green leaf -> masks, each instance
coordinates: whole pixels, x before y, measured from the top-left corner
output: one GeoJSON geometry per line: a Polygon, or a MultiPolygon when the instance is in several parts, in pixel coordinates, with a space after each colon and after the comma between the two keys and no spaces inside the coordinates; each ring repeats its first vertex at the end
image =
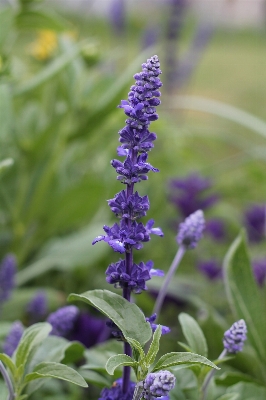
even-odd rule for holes
{"type": "Polygon", "coordinates": [[[192,352],[192,349],[186,344],[182,342],[178,341],[177,343],[181,346],[181,348],[185,349],[184,350],[188,352],[192,352]]]}
{"type": "Polygon", "coordinates": [[[16,24],[19,29],[29,29],[40,30],[45,29],[59,31],[63,31],[68,28],[69,23],[60,16],[50,12],[25,9],[19,13],[16,17],[16,24]]]}
{"type": "Polygon", "coordinates": [[[237,393],[234,393],[230,394],[225,394],[218,398],[217,400],[235,400],[239,399],[239,395],[237,393]]]}
{"type": "Polygon", "coordinates": [[[55,378],[73,383],[79,386],[84,387],[88,387],[88,386],[84,379],[78,372],[71,368],[63,364],[52,362],[43,362],[35,367],[34,372],[30,373],[25,376],[24,382],[27,383],[33,380],[43,378],[55,378]]]}
{"type": "Polygon", "coordinates": [[[231,386],[227,389],[227,393],[231,393],[238,394],[240,400],[265,400],[266,398],[266,388],[255,384],[250,383],[240,382],[235,385],[231,386]]]}
{"type": "Polygon", "coordinates": [[[94,347],[86,350],[84,354],[87,363],[80,368],[85,369],[92,369],[96,371],[106,373],[105,364],[106,366],[106,360],[112,356],[123,352],[123,343],[113,339],[111,339],[94,347]]]}
{"type": "Polygon", "coordinates": [[[79,372],[84,378],[87,382],[91,383],[98,386],[102,388],[111,386],[111,382],[104,376],[100,373],[92,370],[80,369],[79,372]]]}
{"type": "Polygon", "coordinates": [[[203,356],[192,353],[180,352],[171,352],[173,353],[168,353],[161,357],[158,361],[154,367],[152,371],[153,372],[159,371],[165,368],[177,365],[184,364],[193,364],[197,363],[205,365],[218,370],[221,368],[219,368],[209,360],[203,356]]]}
{"type": "Polygon", "coordinates": [[[228,387],[234,385],[239,382],[252,382],[253,380],[251,376],[238,372],[233,372],[229,371],[231,372],[226,372],[216,377],[215,382],[218,386],[219,385],[228,387]]]}
{"type": "Polygon", "coordinates": [[[209,356],[208,355],[208,352],[207,343],[204,335],[201,329],[196,320],[187,314],[185,313],[181,313],[178,317],[180,323],[182,328],[183,333],[185,337],[192,352],[199,354],[205,357],[209,356]]]}
{"type": "Polygon", "coordinates": [[[146,356],[146,362],[148,365],[149,366],[154,362],[157,354],[159,350],[159,344],[162,333],[162,328],[159,324],[153,335],[153,339],[146,356]]]}
{"type": "Polygon", "coordinates": [[[50,80],[56,76],[66,68],[74,59],[78,57],[84,46],[84,41],[83,43],[78,44],[73,48],[69,51],[59,56],[54,60],[49,63],[47,67],[43,68],[38,74],[36,74],[31,78],[14,89],[13,95],[18,96],[26,94],[31,91],[37,88],[50,80]]]}
{"type": "Polygon", "coordinates": [[[31,359],[35,350],[49,334],[52,329],[51,325],[48,323],[38,323],[31,326],[25,330],[15,353],[15,363],[18,368],[21,365],[25,366],[27,362],[31,359]]]}
{"type": "MultiPolygon", "coordinates": [[[[0,138],[1,142],[10,140],[10,137],[12,128],[14,121],[13,109],[12,98],[11,94],[10,85],[9,85],[5,83],[1,83],[0,86],[0,122],[1,120],[0,129],[0,138]]],[[[6,159],[5,162],[7,162],[6,159]]],[[[8,157],[8,152],[7,155],[8,157]]]]}
{"type": "Polygon", "coordinates": [[[106,363],[106,371],[111,375],[113,375],[116,368],[120,367],[121,366],[129,366],[134,367],[138,365],[138,363],[132,358],[124,354],[121,354],[117,355],[110,357],[106,363]]]}
{"type": "Polygon", "coordinates": [[[243,231],[233,243],[226,254],[223,269],[224,267],[225,284],[227,296],[232,309],[237,319],[244,319],[247,325],[248,331],[248,337],[257,353],[257,355],[265,364],[266,360],[266,319],[261,317],[265,314],[265,310],[263,307],[263,303],[259,289],[255,281],[251,267],[244,234],[243,231]]]}
{"type": "Polygon", "coordinates": [[[112,320],[122,331],[124,336],[137,340],[143,347],[151,337],[152,331],[149,323],[145,319],[144,315],[140,309],[135,304],[131,303],[119,295],[116,294],[107,290],[94,290],[92,291],[88,291],[80,295],[75,294],[71,294],[68,298],[69,301],[83,301],[93,306],[102,312],[106,316],[112,320]]]}
{"type": "Polygon", "coordinates": [[[0,361],[2,361],[9,369],[12,375],[15,376],[16,374],[16,367],[13,361],[7,354],[1,353],[0,354],[0,361]]]}
{"type": "Polygon", "coordinates": [[[1,161],[0,162],[0,172],[5,169],[13,165],[14,161],[12,158],[8,158],[6,159],[5,159],[1,161]]]}
{"type": "Polygon", "coordinates": [[[137,358],[141,358],[139,359],[141,360],[145,358],[145,354],[143,349],[140,343],[137,341],[133,339],[126,337],[125,336],[125,340],[129,343],[133,350],[135,350],[137,353],[137,358]]]}

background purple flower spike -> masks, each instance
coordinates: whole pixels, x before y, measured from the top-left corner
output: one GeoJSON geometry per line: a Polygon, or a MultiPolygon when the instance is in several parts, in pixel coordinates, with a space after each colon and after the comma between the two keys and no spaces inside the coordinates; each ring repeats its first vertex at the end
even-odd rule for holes
{"type": "Polygon", "coordinates": [[[32,323],[38,322],[42,320],[45,316],[47,314],[48,308],[48,300],[45,291],[44,291],[39,290],[27,305],[26,310],[30,318],[32,323]]]}
{"type": "Polygon", "coordinates": [[[15,321],[12,325],[10,330],[3,344],[3,352],[9,356],[12,357],[13,354],[17,347],[22,336],[24,331],[24,327],[22,323],[19,321],[15,321]]]}
{"type": "Polygon", "coordinates": [[[210,260],[199,261],[198,266],[199,271],[203,273],[208,279],[213,280],[214,280],[222,278],[222,268],[220,264],[215,260],[214,259],[210,259],[210,260]]]}
{"type": "Polygon", "coordinates": [[[13,288],[14,290],[15,284],[15,276],[17,269],[17,265],[15,256],[11,254],[7,254],[2,261],[2,262],[0,266],[0,303],[6,301],[10,298],[13,288]]]}
{"type": "Polygon", "coordinates": [[[257,282],[260,287],[263,287],[265,283],[266,279],[266,258],[261,258],[263,259],[257,259],[252,262],[253,270],[254,275],[257,282]]]}
{"type": "Polygon", "coordinates": [[[118,380],[114,382],[111,388],[104,388],[101,393],[99,399],[100,400],[132,400],[134,392],[135,387],[135,383],[134,382],[130,382],[129,384],[129,388],[127,393],[123,393],[122,388],[122,379],[118,379],[118,380]]]}
{"type": "Polygon", "coordinates": [[[256,205],[252,205],[245,211],[244,218],[244,224],[247,230],[249,240],[254,243],[258,242],[265,241],[266,237],[266,204],[254,204],[256,205]]]}

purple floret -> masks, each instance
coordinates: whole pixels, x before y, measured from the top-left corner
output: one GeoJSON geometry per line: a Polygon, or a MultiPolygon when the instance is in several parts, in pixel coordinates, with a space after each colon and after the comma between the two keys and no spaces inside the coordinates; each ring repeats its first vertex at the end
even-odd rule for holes
{"type": "Polygon", "coordinates": [[[145,216],[149,208],[149,201],[148,196],[142,196],[144,197],[139,196],[138,191],[128,197],[125,190],[120,191],[113,199],[108,200],[108,204],[113,212],[118,216],[122,218],[127,218],[133,220],[145,216]]]}
{"type": "Polygon", "coordinates": [[[254,204],[249,207],[246,211],[244,217],[244,223],[247,230],[248,236],[250,242],[260,242],[266,239],[266,205],[264,204],[254,204]]]}
{"type": "MultiPolygon", "coordinates": [[[[150,323],[151,328],[154,333],[157,328],[158,326],[159,325],[154,323],[157,317],[157,315],[155,312],[154,314],[150,316],[152,317],[146,317],[146,321],[150,323]]],[[[169,333],[172,330],[168,327],[163,325],[161,325],[162,331],[162,335],[169,333]]]]}
{"type": "Polygon", "coordinates": [[[143,386],[144,390],[142,394],[143,398],[147,400],[154,400],[154,398],[157,398],[163,396],[168,396],[169,392],[174,388],[176,379],[174,375],[168,371],[162,371],[164,370],[157,372],[153,373],[149,373],[144,381],[143,386]]]}
{"type": "Polygon", "coordinates": [[[3,352],[9,356],[12,357],[12,356],[16,349],[19,343],[24,331],[24,327],[22,323],[19,321],[15,321],[12,325],[10,330],[3,344],[3,352]]]}
{"type": "Polygon", "coordinates": [[[179,245],[182,245],[188,249],[192,249],[196,247],[199,241],[203,235],[203,231],[205,227],[205,223],[204,216],[202,210],[198,210],[185,219],[185,221],[179,225],[179,229],[177,237],[177,241],[179,245]]]}
{"type": "Polygon", "coordinates": [[[225,349],[226,349],[228,353],[237,353],[243,350],[244,343],[247,338],[247,329],[245,321],[242,319],[233,324],[224,334],[223,342],[224,348],[225,349]]]}
{"type": "Polygon", "coordinates": [[[70,333],[74,326],[76,320],[79,314],[79,309],[75,306],[71,305],[69,306],[65,306],[57,310],[49,315],[47,319],[47,322],[51,324],[52,328],[51,335],[60,336],[64,337],[68,335],[70,333]]]}

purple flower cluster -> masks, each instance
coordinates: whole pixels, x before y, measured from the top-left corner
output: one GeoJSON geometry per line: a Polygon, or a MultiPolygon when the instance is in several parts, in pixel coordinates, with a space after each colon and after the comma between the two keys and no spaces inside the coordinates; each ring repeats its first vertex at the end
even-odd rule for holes
{"type": "Polygon", "coordinates": [[[135,383],[131,382],[130,381],[129,387],[129,391],[128,389],[127,393],[123,393],[122,388],[122,379],[118,379],[118,380],[114,382],[111,388],[104,388],[101,393],[99,399],[100,400],[132,400],[134,392],[135,387],[135,383]]]}
{"type": "Polygon", "coordinates": [[[126,116],[126,126],[119,133],[121,146],[117,148],[118,156],[126,156],[123,162],[115,159],[110,162],[118,174],[117,179],[127,187],[115,195],[113,199],[108,200],[111,211],[121,220],[112,226],[104,226],[105,235],[97,236],[93,242],[105,241],[115,251],[125,255],[125,259],[109,265],[106,271],[106,278],[107,282],[130,292],[140,293],[147,289],[146,282],[154,274],[161,275],[161,271],[153,270],[151,262],[137,264],[133,263],[132,251],[141,249],[144,243],[149,241],[151,233],[162,237],[164,232],[159,228],[153,228],[154,220],[149,220],[146,225],[136,220],[145,216],[150,206],[148,196],[140,196],[138,192],[134,192],[134,185],[143,180],[147,180],[149,171],[157,172],[159,171],[147,162],[148,151],[153,148],[156,135],[148,130],[150,123],[158,119],[156,108],[160,103],[159,97],[160,93],[159,89],[162,85],[159,77],[161,73],[159,60],[157,56],[153,56],[142,65],[142,71],[134,75],[136,82],[131,88],[127,100],[122,100],[119,108],[123,109],[126,116]]]}
{"type": "Polygon", "coordinates": [[[143,386],[144,390],[142,394],[143,398],[147,400],[152,400],[159,397],[164,396],[168,396],[169,392],[174,388],[175,384],[175,380],[176,380],[174,375],[168,371],[158,371],[160,372],[152,373],[148,374],[145,380],[144,381],[143,386]]]}
{"type": "Polygon", "coordinates": [[[52,329],[51,333],[52,335],[61,336],[65,336],[72,331],[75,321],[78,316],[79,313],[79,309],[75,306],[71,305],[69,306],[65,306],[59,309],[52,313],[48,316],[47,321],[49,323],[52,325],[52,329]]]}
{"type": "Polygon", "coordinates": [[[14,289],[15,285],[15,276],[17,268],[17,265],[15,257],[11,254],[8,254],[2,261],[0,265],[0,303],[6,301],[10,298],[12,290],[14,289]]]}
{"type": "Polygon", "coordinates": [[[179,225],[179,229],[177,239],[178,244],[183,246],[187,249],[192,249],[196,247],[199,241],[202,237],[205,226],[205,222],[204,217],[202,210],[198,210],[185,219],[185,221],[179,225]]]}
{"type": "MultiPolygon", "coordinates": [[[[146,321],[150,323],[151,328],[154,333],[158,326],[159,325],[154,323],[157,317],[157,314],[155,313],[150,316],[152,317],[146,317],[146,321]]],[[[169,333],[171,331],[169,327],[162,325],[161,324],[162,331],[162,335],[169,333]]]]}
{"type": "Polygon", "coordinates": [[[24,327],[20,321],[15,321],[12,325],[10,330],[8,334],[5,339],[3,346],[3,352],[9,356],[11,357],[16,349],[19,343],[24,331],[24,327]]]}
{"type": "Polygon", "coordinates": [[[242,319],[233,324],[224,334],[223,342],[224,348],[228,353],[237,353],[243,350],[244,343],[247,338],[247,329],[245,321],[242,319]]]}

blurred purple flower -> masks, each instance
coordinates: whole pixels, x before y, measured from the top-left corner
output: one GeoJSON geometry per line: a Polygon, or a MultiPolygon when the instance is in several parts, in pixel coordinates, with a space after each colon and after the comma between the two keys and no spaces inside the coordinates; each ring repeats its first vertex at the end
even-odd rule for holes
{"type": "Polygon", "coordinates": [[[130,382],[128,391],[124,394],[122,391],[122,379],[118,379],[118,380],[114,382],[111,388],[104,388],[101,392],[99,400],[132,400],[134,392],[135,387],[135,383],[134,382],[130,382]]]}
{"type": "Polygon", "coordinates": [[[24,327],[20,321],[15,321],[12,325],[10,330],[4,341],[3,346],[3,352],[9,356],[11,357],[16,349],[22,336],[24,331],[24,327]]]}
{"type": "Polygon", "coordinates": [[[45,316],[47,313],[48,308],[47,301],[47,296],[45,292],[40,290],[35,295],[27,305],[26,310],[30,318],[32,324],[33,323],[38,322],[42,320],[45,316]]]}
{"type": "Polygon", "coordinates": [[[105,319],[88,314],[89,313],[82,312],[76,318],[72,329],[68,337],[69,340],[75,340],[80,342],[88,348],[93,346],[106,340],[110,337],[110,329],[107,327],[105,319]]]}
{"type": "Polygon", "coordinates": [[[255,260],[252,262],[253,270],[254,275],[257,282],[260,287],[264,286],[266,278],[266,258],[262,258],[264,259],[259,259],[255,260]]]}
{"type": "Polygon", "coordinates": [[[215,194],[210,194],[206,193],[212,186],[211,181],[203,177],[196,173],[194,173],[184,178],[176,179],[171,180],[169,185],[172,192],[169,199],[174,205],[180,213],[182,217],[186,218],[191,214],[199,209],[205,210],[211,207],[215,203],[216,203],[219,197],[215,194]]]}
{"type": "Polygon", "coordinates": [[[71,332],[74,327],[74,325],[79,313],[79,309],[75,306],[71,305],[69,306],[65,306],[61,308],[50,314],[47,318],[47,322],[51,324],[53,329],[52,328],[51,335],[61,336],[65,337],[71,332]]]}
{"type": "Polygon", "coordinates": [[[266,204],[254,204],[249,207],[245,212],[244,217],[244,224],[247,230],[248,236],[250,242],[260,242],[266,239],[266,204]]]}
{"type": "Polygon", "coordinates": [[[6,301],[10,298],[12,290],[14,289],[15,285],[15,276],[17,268],[17,264],[16,259],[13,254],[9,254],[4,257],[0,266],[0,303],[6,301]]]}
{"type": "Polygon", "coordinates": [[[147,48],[155,45],[158,41],[160,31],[158,26],[148,26],[144,31],[142,41],[142,47],[143,49],[147,49],[147,48]]]}
{"type": "Polygon", "coordinates": [[[200,261],[198,264],[198,268],[208,279],[213,280],[219,279],[222,278],[222,269],[218,262],[215,260],[211,259],[211,260],[200,261]]]}
{"type": "Polygon", "coordinates": [[[204,215],[201,209],[193,213],[188,217],[186,218],[184,222],[180,223],[177,237],[177,241],[180,246],[183,245],[187,249],[194,249],[203,235],[203,231],[205,227],[205,222],[204,215]]]}
{"type": "Polygon", "coordinates": [[[223,221],[221,219],[217,218],[213,218],[206,221],[206,233],[207,233],[215,240],[220,241],[224,240],[226,236],[225,225],[223,221]]]}

